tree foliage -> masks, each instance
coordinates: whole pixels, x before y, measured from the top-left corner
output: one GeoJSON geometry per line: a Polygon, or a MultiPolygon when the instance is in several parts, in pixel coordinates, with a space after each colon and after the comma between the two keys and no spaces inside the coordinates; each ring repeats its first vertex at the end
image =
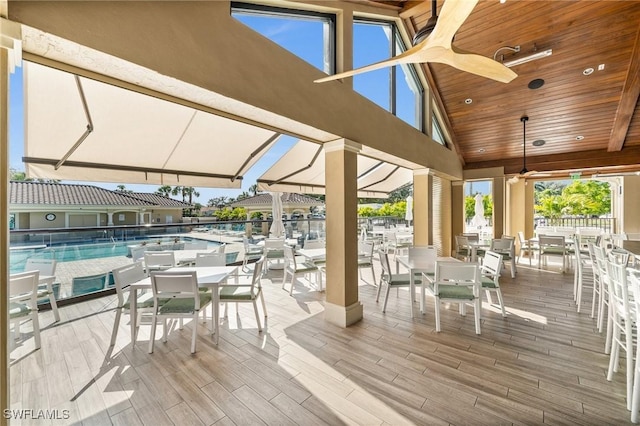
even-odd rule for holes
{"type": "Polygon", "coordinates": [[[572,216],[599,216],[611,212],[611,194],[609,184],[605,182],[577,180],[566,186],[558,193],[557,188],[551,187],[547,187],[538,192],[536,187],[536,203],[535,208],[536,212],[544,217],[554,219],[565,215],[572,216]]]}
{"type": "MultiPolygon", "coordinates": [[[[465,218],[467,221],[475,216],[475,196],[470,195],[465,197],[464,203],[465,207],[465,218]]],[[[493,201],[491,195],[483,195],[484,218],[493,216],[493,201]]]]}
{"type": "Polygon", "coordinates": [[[57,179],[44,179],[40,178],[36,179],[32,178],[26,178],[26,172],[22,171],[13,168],[9,168],[9,179],[13,181],[39,182],[42,183],[58,183],[61,181],[57,179]]]}
{"type": "Polygon", "coordinates": [[[213,214],[217,219],[223,221],[242,220],[246,220],[247,215],[245,207],[237,207],[232,209],[228,207],[224,208],[216,211],[213,214]]]}

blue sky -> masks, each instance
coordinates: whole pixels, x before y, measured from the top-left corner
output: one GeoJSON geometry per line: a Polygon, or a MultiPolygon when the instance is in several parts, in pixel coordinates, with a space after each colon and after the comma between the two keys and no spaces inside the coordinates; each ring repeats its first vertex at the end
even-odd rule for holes
{"type": "MultiPolygon", "coordinates": [[[[242,22],[316,67],[323,70],[323,24],[315,20],[289,19],[281,17],[260,17],[253,15],[235,16],[242,22]]],[[[16,72],[10,78],[10,167],[19,170],[25,170],[22,161],[24,140],[22,68],[16,68],[16,72]]],[[[241,189],[195,188],[201,195],[194,200],[205,205],[209,199],[221,196],[235,197],[255,183],[260,176],[295,143],[296,139],[283,135],[274,146],[244,175],[241,189]]],[[[389,42],[387,36],[379,26],[357,24],[354,30],[354,67],[363,66],[389,57],[389,42]]],[[[354,89],[387,110],[389,103],[388,90],[386,90],[389,73],[388,68],[360,75],[354,78],[354,89]]],[[[412,93],[404,78],[399,77],[396,89],[398,94],[397,115],[410,123],[415,117],[415,104],[412,93]]],[[[154,192],[160,185],[125,184],[126,188],[138,192],[154,192]]],[[[120,183],[90,182],[81,182],[114,190],[120,183]]]]}

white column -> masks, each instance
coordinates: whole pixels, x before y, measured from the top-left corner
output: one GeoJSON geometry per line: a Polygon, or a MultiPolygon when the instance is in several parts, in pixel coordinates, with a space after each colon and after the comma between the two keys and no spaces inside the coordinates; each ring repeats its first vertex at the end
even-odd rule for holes
{"type": "Polygon", "coordinates": [[[108,218],[108,226],[112,226],[114,225],[113,220],[113,212],[107,212],[108,218]]]}

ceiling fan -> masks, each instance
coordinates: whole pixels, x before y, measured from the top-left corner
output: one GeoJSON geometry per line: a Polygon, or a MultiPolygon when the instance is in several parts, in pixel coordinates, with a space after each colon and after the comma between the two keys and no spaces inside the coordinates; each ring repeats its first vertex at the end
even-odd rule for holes
{"type": "Polygon", "coordinates": [[[426,35],[429,26],[435,24],[432,32],[410,49],[392,58],[353,70],[344,72],[319,79],[314,82],[324,82],[339,79],[382,68],[403,64],[413,64],[431,62],[443,63],[463,71],[505,83],[509,82],[515,78],[517,74],[499,62],[487,57],[463,51],[452,45],[452,40],[455,34],[474,9],[479,0],[446,0],[442,7],[440,17],[432,16],[424,29],[420,30],[417,35],[421,33],[426,35]]]}

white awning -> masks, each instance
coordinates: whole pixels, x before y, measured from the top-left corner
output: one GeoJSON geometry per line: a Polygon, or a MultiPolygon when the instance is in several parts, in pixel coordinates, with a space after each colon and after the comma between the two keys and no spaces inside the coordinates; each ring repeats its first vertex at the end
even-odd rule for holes
{"type": "MultiPolygon", "coordinates": [[[[325,154],[321,145],[306,141],[300,140],[257,180],[259,188],[266,191],[293,192],[315,194],[325,194],[325,154]]],[[[390,192],[412,182],[413,176],[412,170],[376,159],[359,155],[357,163],[358,183],[358,197],[367,198],[386,198],[390,192]]]]}
{"type": "Polygon", "coordinates": [[[242,176],[275,142],[280,134],[175,103],[34,63],[24,62],[24,68],[26,125],[24,159],[27,177],[67,180],[231,188],[240,188],[242,176]]]}

